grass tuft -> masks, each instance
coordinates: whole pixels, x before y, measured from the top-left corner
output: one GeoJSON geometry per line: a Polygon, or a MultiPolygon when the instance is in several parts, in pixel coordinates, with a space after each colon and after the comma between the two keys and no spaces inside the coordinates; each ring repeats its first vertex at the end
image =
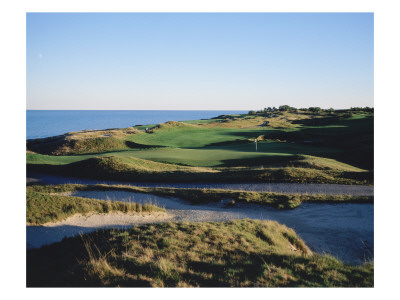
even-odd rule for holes
{"type": "Polygon", "coordinates": [[[147,286],[162,287],[190,286],[211,287],[270,287],[312,286],[373,287],[373,263],[357,266],[346,265],[331,257],[311,253],[305,244],[292,229],[273,221],[261,221],[244,219],[226,222],[176,223],[135,226],[128,230],[105,230],[85,235],[84,239],[78,237],[66,239],[60,243],[34,250],[28,250],[27,259],[27,286],[100,286],[143,287],[147,286]]]}
{"type": "Polygon", "coordinates": [[[76,214],[99,213],[107,213],[115,211],[126,213],[153,212],[158,211],[166,211],[152,204],[147,204],[143,206],[141,204],[120,202],[118,201],[108,201],[68,196],[57,195],[48,193],[53,189],[47,189],[44,187],[36,190],[28,187],[26,197],[26,221],[28,225],[38,225],[63,220],[76,214]]]}

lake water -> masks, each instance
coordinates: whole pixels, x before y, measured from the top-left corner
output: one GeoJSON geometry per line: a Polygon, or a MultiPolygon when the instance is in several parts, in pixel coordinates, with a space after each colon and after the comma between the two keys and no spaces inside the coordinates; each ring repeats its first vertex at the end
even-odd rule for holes
{"type": "Polygon", "coordinates": [[[27,120],[27,134],[26,139],[32,139],[53,136],[75,131],[114,128],[124,128],[136,125],[156,124],[168,121],[180,121],[204,119],[215,117],[224,114],[234,114],[247,113],[247,111],[219,110],[27,110],[26,114],[27,120]]]}

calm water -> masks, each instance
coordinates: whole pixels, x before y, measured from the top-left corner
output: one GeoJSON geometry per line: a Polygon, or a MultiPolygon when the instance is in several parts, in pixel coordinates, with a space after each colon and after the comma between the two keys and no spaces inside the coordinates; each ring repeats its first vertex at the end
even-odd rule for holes
{"type": "Polygon", "coordinates": [[[193,111],[189,110],[132,110],[27,110],[27,139],[40,138],[58,135],[73,131],[114,128],[124,128],[136,125],[156,124],[168,121],[178,121],[206,119],[223,114],[232,114],[247,113],[247,111],[233,111],[229,110],[223,111],[214,111],[210,110],[204,111],[197,110],[193,111]]]}

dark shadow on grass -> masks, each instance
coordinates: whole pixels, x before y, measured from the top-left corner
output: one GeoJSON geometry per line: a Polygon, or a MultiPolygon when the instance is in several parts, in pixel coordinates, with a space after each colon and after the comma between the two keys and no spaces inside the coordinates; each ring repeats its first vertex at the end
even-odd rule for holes
{"type": "Polygon", "coordinates": [[[149,145],[141,144],[130,141],[125,141],[126,146],[132,149],[144,149],[161,148],[165,148],[165,146],[157,145],[149,145]]]}

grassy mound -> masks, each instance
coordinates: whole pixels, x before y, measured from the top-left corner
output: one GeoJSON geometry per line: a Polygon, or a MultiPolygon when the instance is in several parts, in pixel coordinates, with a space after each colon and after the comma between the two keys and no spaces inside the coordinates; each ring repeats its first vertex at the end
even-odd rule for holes
{"type": "Polygon", "coordinates": [[[347,172],[366,172],[363,169],[352,166],[348,164],[337,161],[337,160],[307,155],[298,155],[297,158],[299,159],[290,162],[291,165],[294,166],[313,169],[324,170],[331,170],[347,172]]]}
{"type": "Polygon", "coordinates": [[[196,125],[181,122],[175,121],[166,121],[168,122],[158,124],[149,130],[154,130],[161,129],[165,130],[168,129],[182,127],[193,127],[196,125]]]}
{"type": "Polygon", "coordinates": [[[358,286],[369,287],[373,286],[373,263],[362,266],[352,266],[346,265],[331,257],[313,254],[293,230],[272,221],[237,220],[229,222],[176,223],[136,226],[129,230],[104,230],[80,237],[65,239],[60,243],[27,252],[27,287],[38,286],[55,287],[70,286],[172,287],[188,287],[192,286],[209,287],[240,287],[331,286],[358,286]]]}
{"type": "Polygon", "coordinates": [[[113,163],[121,165],[123,164],[127,168],[133,170],[147,172],[153,172],[184,171],[196,173],[199,172],[209,172],[211,173],[216,171],[209,168],[195,167],[183,166],[172,164],[165,163],[142,159],[134,157],[126,156],[122,156],[120,157],[107,157],[103,158],[103,162],[105,162],[109,164],[113,163]]]}
{"type": "Polygon", "coordinates": [[[238,115],[234,116],[226,115],[222,115],[219,119],[215,119],[208,122],[199,123],[202,127],[213,128],[221,127],[222,128],[245,128],[261,126],[266,122],[266,117],[254,116],[238,115]]]}
{"type": "Polygon", "coordinates": [[[43,154],[58,155],[80,154],[89,153],[95,153],[106,152],[116,150],[130,149],[134,147],[134,143],[129,143],[128,137],[137,133],[137,130],[133,128],[127,128],[123,129],[97,130],[88,130],[70,133],[54,137],[30,140],[27,141],[27,150],[43,154]]]}
{"type": "Polygon", "coordinates": [[[186,174],[207,173],[217,172],[206,168],[188,167],[162,163],[145,160],[132,157],[116,157],[112,156],[110,157],[97,157],[71,164],[67,166],[71,171],[76,170],[80,170],[81,174],[86,174],[87,176],[96,175],[105,176],[110,179],[115,178],[127,179],[129,178],[133,180],[151,179],[153,177],[167,177],[175,174],[177,176],[186,174]]]}
{"type": "Polygon", "coordinates": [[[126,213],[133,212],[141,212],[164,211],[166,210],[150,204],[141,205],[136,203],[129,203],[114,201],[108,201],[82,198],[78,197],[65,196],[50,194],[44,189],[35,190],[33,187],[27,187],[26,200],[26,222],[30,225],[39,225],[51,222],[60,221],[76,214],[84,214],[92,212],[99,213],[107,213],[113,211],[118,211],[126,213]]]}
{"type": "MultiPolygon", "coordinates": [[[[271,168],[259,167],[229,168],[215,169],[200,167],[191,167],[157,162],[131,157],[118,156],[102,157],[95,157],[71,163],[60,164],[51,157],[47,160],[45,156],[39,157],[35,154],[28,154],[39,158],[36,162],[28,164],[27,170],[58,175],[97,179],[128,181],[158,182],[279,182],[302,183],[324,183],[347,184],[372,184],[372,172],[354,172],[337,170],[324,167],[320,169],[313,168],[291,167],[275,167],[271,168]],[[48,161],[50,164],[43,164],[43,161],[48,161]]],[[[77,157],[71,157],[72,160],[77,157]]],[[[251,164],[251,160],[247,162],[251,164]]]]}

